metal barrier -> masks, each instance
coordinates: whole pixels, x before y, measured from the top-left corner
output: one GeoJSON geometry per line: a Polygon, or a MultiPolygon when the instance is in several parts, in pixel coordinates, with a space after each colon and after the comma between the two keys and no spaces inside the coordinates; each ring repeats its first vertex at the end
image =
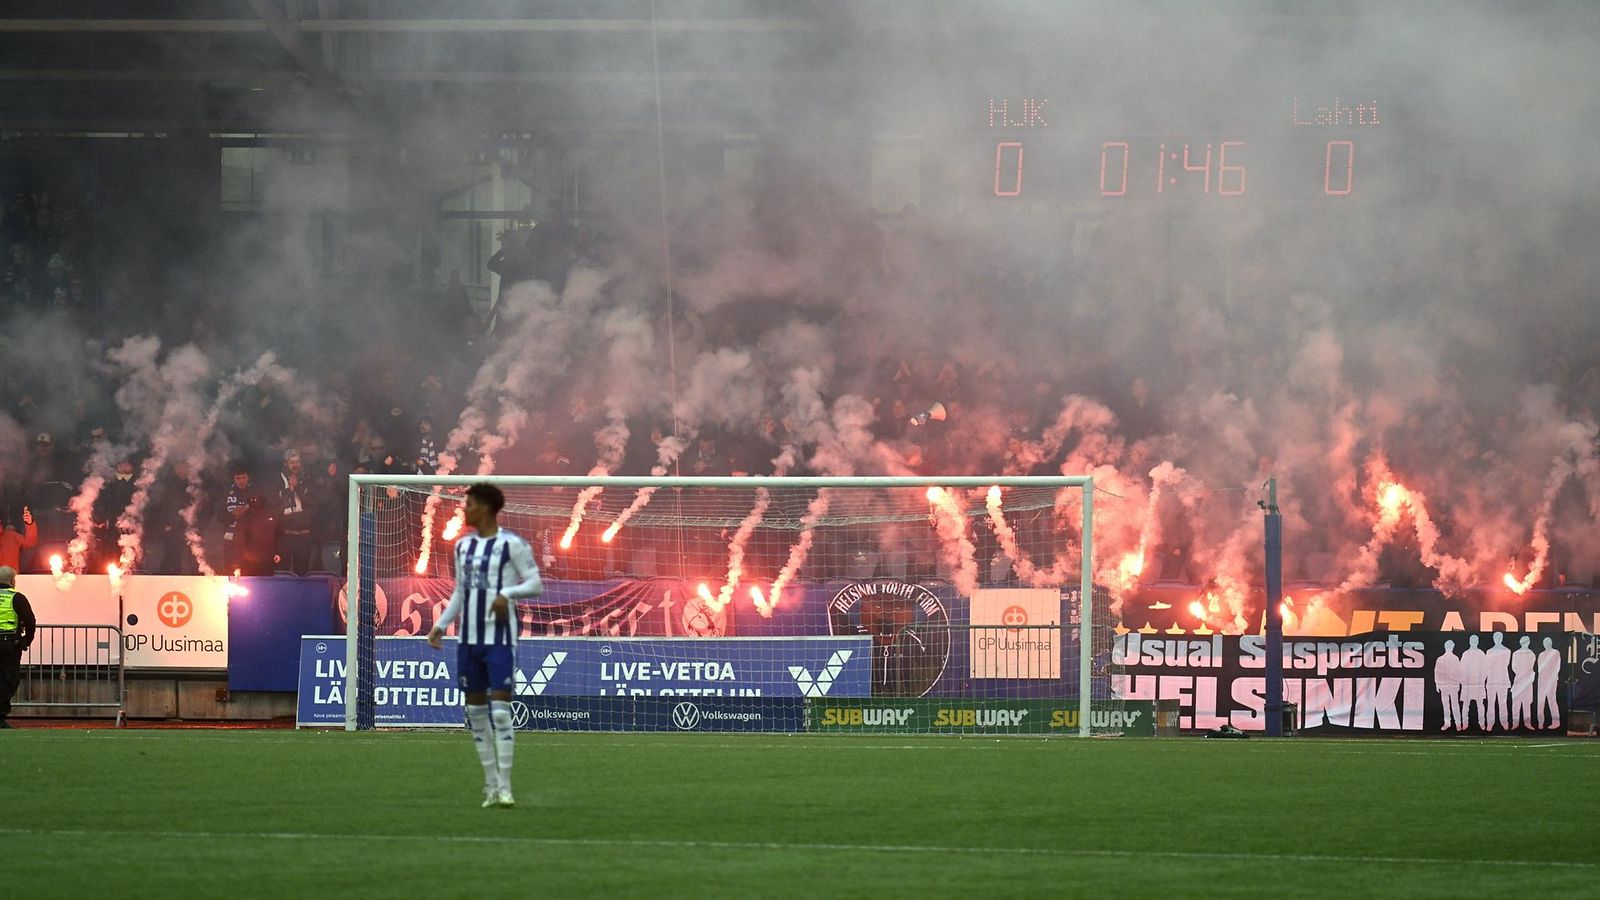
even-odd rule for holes
{"type": "Polygon", "coordinates": [[[119,627],[108,625],[63,625],[41,624],[37,629],[32,643],[21,659],[21,680],[12,704],[14,708],[57,709],[106,709],[114,711],[117,727],[126,723],[126,692],[124,676],[122,631],[119,627]]]}

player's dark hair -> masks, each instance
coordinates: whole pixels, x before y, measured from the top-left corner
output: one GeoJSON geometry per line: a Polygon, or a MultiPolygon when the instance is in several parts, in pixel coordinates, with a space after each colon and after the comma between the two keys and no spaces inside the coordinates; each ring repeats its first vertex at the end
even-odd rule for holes
{"type": "Polygon", "coordinates": [[[502,491],[494,485],[487,482],[481,482],[471,485],[466,493],[466,497],[475,498],[490,510],[491,514],[497,515],[505,505],[505,499],[502,491]]]}

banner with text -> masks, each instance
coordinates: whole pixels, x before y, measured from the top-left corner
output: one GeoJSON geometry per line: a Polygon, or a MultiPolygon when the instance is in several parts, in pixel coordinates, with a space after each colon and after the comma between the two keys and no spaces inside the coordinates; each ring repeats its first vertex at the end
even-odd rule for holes
{"type": "MultiPolygon", "coordinates": [[[[1375,632],[1494,632],[1534,632],[1552,630],[1600,633],[1600,590],[1585,588],[1535,589],[1519,595],[1498,584],[1468,589],[1448,595],[1433,589],[1370,588],[1336,591],[1331,584],[1288,583],[1284,585],[1284,635],[1299,637],[1343,637],[1375,632]]],[[[1126,628],[1148,632],[1184,633],[1203,624],[1191,611],[1195,601],[1210,605],[1204,587],[1159,584],[1140,587],[1125,597],[1121,605],[1121,619],[1126,628]]],[[[1263,628],[1264,593],[1259,589],[1247,595],[1239,615],[1251,631],[1263,628]]]]}
{"type": "Polygon", "coordinates": [[[969,647],[972,677],[986,679],[1059,679],[1061,675],[1061,594],[1060,589],[1008,588],[1004,589],[980,589],[973,592],[970,603],[969,647]]]}
{"type": "MultiPolygon", "coordinates": [[[[544,579],[545,591],[537,600],[517,602],[520,636],[717,637],[732,634],[732,608],[709,603],[698,595],[694,584],[681,579],[662,577],[643,579],[616,578],[600,581],[544,579]]],[[[378,578],[373,587],[376,634],[396,636],[426,635],[446,606],[454,586],[454,579],[434,577],[378,578]]],[[[335,598],[335,627],[344,627],[349,599],[342,588],[335,598]]]]}
{"type": "MultiPolygon", "coordinates": [[[[862,697],[870,695],[870,638],[773,639],[591,639],[529,638],[518,642],[514,695],[532,708],[536,698],[583,697],[740,698],[862,697]]],[[[431,649],[421,638],[379,637],[375,642],[375,721],[382,726],[454,725],[461,719],[455,643],[451,638],[442,652],[431,649]]],[[[346,685],[344,636],[307,636],[301,640],[297,725],[343,725],[346,685]]],[[[639,716],[655,715],[647,704],[639,716]]],[[[708,730],[718,716],[707,715],[708,730]]]]}
{"type": "MultiPolygon", "coordinates": [[[[106,575],[66,576],[59,580],[50,575],[19,575],[15,587],[27,597],[39,623],[67,625],[120,625],[123,634],[124,664],[128,669],[194,669],[225,670],[228,666],[228,578],[134,575],[121,578],[119,620],[119,590],[106,575]]],[[[50,649],[41,643],[28,658],[29,664],[51,664],[71,661],[45,658],[50,649]]]]}
{"type": "MultiPolygon", "coordinates": [[[[880,700],[827,698],[807,701],[807,730],[815,732],[975,734],[1077,734],[1079,718],[1078,700],[1021,699],[1008,701],[974,700],[884,699],[880,700]]],[[[1105,707],[1091,711],[1091,731],[1096,734],[1153,735],[1151,702],[1112,702],[1105,707]]]]}
{"type": "Polygon", "coordinates": [[[696,697],[689,699],[656,696],[556,697],[519,696],[512,701],[512,714],[515,727],[525,730],[711,732],[798,732],[804,730],[806,699],[795,697],[696,697]]]}
{"type": "MultiPolygon", "coordinates": [[[[1283,639],[1284,701],[1298,706],[1301,729],[1320,734],[1469,732],[1474,734],[1565,733],[1562,636],[1556,633],[1377,632],[1338,640],[1283,639]]],[[[1265,729],[1265,638],[1261,635],[1186,637],[1131,632],[1117,637],[1112,663],[1122,671],[1113,675],[1113,692],[1127,700],[1173,700],[1179,704],[1179,727],[1186,730],[1211,730],[1227,724],[1248,732],[1265,729]]]]}

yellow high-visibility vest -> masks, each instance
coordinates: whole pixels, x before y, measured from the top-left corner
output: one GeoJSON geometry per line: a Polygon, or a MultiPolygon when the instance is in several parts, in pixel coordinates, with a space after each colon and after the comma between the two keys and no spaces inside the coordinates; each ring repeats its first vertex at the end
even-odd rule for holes
{"type": "Polygon", "coordinates": [[[16,633],[18,629],[18,619],[14,604],[15,590],[11,588],[0,588],[0,633],[16,633]]]}

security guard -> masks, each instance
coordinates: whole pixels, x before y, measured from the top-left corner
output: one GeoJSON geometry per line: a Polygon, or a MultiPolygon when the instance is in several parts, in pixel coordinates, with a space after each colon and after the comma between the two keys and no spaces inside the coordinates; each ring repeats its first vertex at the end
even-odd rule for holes
{"type": "Polygon", "coordinates": [[[11,712],[11,699],[20,682],[20,657],[32,642],[36,628],[36,619],[27,598],[15,590],[16,571],[8,566],[0,566],[0,728],[11,728],[5,718],[11,712]]]}

